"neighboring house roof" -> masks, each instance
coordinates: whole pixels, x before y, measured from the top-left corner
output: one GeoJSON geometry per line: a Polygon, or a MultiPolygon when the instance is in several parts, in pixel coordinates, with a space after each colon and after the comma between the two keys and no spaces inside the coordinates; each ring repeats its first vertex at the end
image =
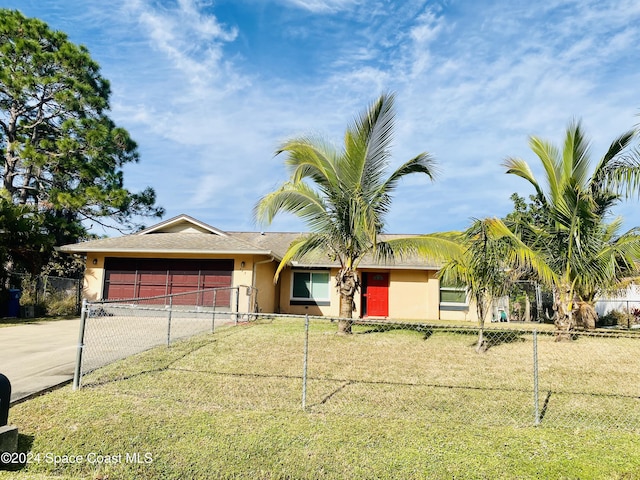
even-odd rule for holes
{"type": "MultiPolygon", "coordinates": [[[[60,251],[68,253],[139,253],[204,254],[208,255],[223,254],[250,254],[271,256],[277,261],[281,260],[290,244],[305,233],[283,232],[225,232],[186,215],[180,215],[136,233],[120,237],[100,239],[59,247],[60,251]]],[[[367,255],[360,264],[358,268],[373,268],[378,267],[412,269],[438,269],[439,266],[419,256],[409,256],[382,264],[367,255]]],[[[337,265],[337,261],[331,260],[328,251],[326,255],[322,254],[305,257],[303,261],[291,261],[293,267],[333,267],[337,265]]],[[[411,237],[415,235],[398,235],[382,234],[380,240],[411,237]]]]}

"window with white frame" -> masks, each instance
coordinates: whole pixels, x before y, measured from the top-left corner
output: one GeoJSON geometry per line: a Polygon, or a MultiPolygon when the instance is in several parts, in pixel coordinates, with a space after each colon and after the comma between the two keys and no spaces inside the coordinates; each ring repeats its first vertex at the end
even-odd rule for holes
{"type": "Polygon", "coordinates": [[[441,283],[440,286],[440,303],[441,307],[460,308],[466,308],[468,305],[468,296],[466,288],[458,286],[441,283]]]}
{"type": "Polygon", "coordinates": [[[330,305],[330,275],[328,271],[302,271],[298,270],[292,272],[291,304],[296,305],[306,305],[310,304],[321,305],[330,305]]]}

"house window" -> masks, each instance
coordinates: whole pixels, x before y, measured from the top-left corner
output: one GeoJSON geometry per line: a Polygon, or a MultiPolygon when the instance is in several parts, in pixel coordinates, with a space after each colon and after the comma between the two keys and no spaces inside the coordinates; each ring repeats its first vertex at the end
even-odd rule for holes
{"type": "Polygon", "coordinates": [[[440,286],[440,306],[444,308],[456,309],[459,308],[466,308],[468,305],[468,297],[466,289],[467,288],[450,285],[442,284],[440,286]]]}
{"type": "Polygon", "coordinates": [[[329,272],[325,271],[293,271],[291,302],[292,305],[330,305],[329,272]]]}

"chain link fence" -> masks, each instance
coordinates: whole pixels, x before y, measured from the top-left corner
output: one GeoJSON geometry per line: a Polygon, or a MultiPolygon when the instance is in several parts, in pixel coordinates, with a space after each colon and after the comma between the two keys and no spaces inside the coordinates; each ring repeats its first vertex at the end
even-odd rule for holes
{"type": "MultiPolygon", "coordinates": [[[[32,318],[36,316],[48,315],[52,316],[63,315],[79,315],[81,307],[82,279],[61,277],[49,275],[36,275],[12,273],[8,277],[7,291],[17,292],[20,308],[16,316],[24,318],[32,318]]],[[[6,314],[8,309],[6,304],[0,310],[6,314]]]]}
{"type": "Polygon", "coordinates": [[[336,319],[310,318],[303,327],[301,318],[289,317],[273,320],[266,340],[256,338],[253,345],[242,349],[246,366],[240,373],[254,375],[252,382],[259,382],[261,378],[290,378],[297,375],[301,377],[299,392],[302,408],[311,413],[325,415],[345,415],[377,418],[428,419],[433,422],[524,427],[535,425],[552,427],[640,429],[640,336],[629,332],[578,332],[569,340],[560,341],[550,326],[531,325],[530,330],[518,325],[485,328],[484,335],[488,348],[483,354],[475,352],[479,328],[381,321],[363,321],[353,325],[354,334],[347,337],[336,335],[336,319]],[[264,358],[265,349],[276,356],[269,360],[251,356],[250,351],[261,352],[264,358]]]}
{"type": "Polygon", "coordinates": [[[121,359],[137,354],[161,345],[169,346],[175,341],[206,332],[214,333],[219,328],[238,324],[241,320],[248,320],[248,314],[254,306],[257,293],[256,288],[240,286],[207,289],[164,296],[94,302],[83,302],[74,381],[74,388],[80,388],[83,375],[121,359]],[[247,302],[245,312],[241,313],[241,301],[247,302]]]}
{"type": "Polygon", "coordinates": [[[381,322],[356,326],[354,338],[346,340],[329,335],[325,324],[315,320],[308,325],[307,350],[303,406],[311,412],[386,417],[428,416],[438,421],[520,426],[535,425],[640,429],[640,336],[627,332],[576,333],[570,341],[558,341],[558,336],[551,330],[504,329],[488,328],[483,331],[488,348],[483,354],[474,350],[479,329],[381,322]]]}
{"type": "MultiPolygon", "coordinates": [[[[211,323],[211,317],[198,319],[185,311],[184,318],[169,314],[148,316],[140,306],[135,315],[123,316],[112,306],[103,306],[107,319],[118,316],[118,323],[128,326],[127,339],[135,331],[141,330],[140,338],[147,338],[144,348],[167,343],[169,323],[172,329],[182,322],[181,332],[214,332],[186,355],[171,359],[163,368],[172,381],[193,383],[205,390],[192,394],[215,408],[254,409],[302,409],[311,414],[429,421],[434,423],[526,427],[530,426],[640,430],[640,336],[633,331],[575,333],[571,340],[559,341],[551,326],[513,324],[485,327],[486,352],[476,353],[478,328],[388,321],[359,321],[353,325],[353,335],[337,336],[337,318],[250,314],[251,323],[243,322],[238,330],[218,329],[219,324],[236,325],[233,311],[211,323]]],[[[86,335],[83,373],[113,359],[105,345],[132,344],[123,338],[108,340],[97,322],[92,326],[96,339],[86,335]],[[91,343],[102,344],[102,353],[91,353],[91,343]]],[[[97,316],[88,315],[88,328],[97,316]]],[[[120,346],[118,358],[127,351],[120,346]]],[[[158,371],[158,365],[147,370],[158,371]]]]}

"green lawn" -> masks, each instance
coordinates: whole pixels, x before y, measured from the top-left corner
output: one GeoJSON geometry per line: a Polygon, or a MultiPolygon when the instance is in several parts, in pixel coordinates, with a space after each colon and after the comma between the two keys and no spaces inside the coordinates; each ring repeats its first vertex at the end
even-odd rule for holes
{"type": "Polygon", "coordinates": [[[20,450],[29,452],[31,463],[17,471],[0,472],[0,477],[33,478],[285,478],[297,479],[336,478],[522,478],[631,479],[640,477],[640,414],[637,375],[639,339],[584,339],[556,344],[551,336],[539,338],[543,417],[540,427],[533,427],[531,380],[531,339],[526,335],[517,333],[492,333],[492,347],[483,356],[474,353],[474,335],[460,332],[381,330],[359,325],[351,337],[334,336],[335,324],[313,321],[310,331],[306,411],[301,408],[304,333],[301,321],[279,320],[228,329],[156,349],[103,368],[85,377],[80,392],[65,388],[12,407],[9,421],[20,428],[20,450]],[[586,369],[585,351],[600,365],[586,369]],[[581,395],[585,391],[594,391],[597,395],[581,395]]]}

